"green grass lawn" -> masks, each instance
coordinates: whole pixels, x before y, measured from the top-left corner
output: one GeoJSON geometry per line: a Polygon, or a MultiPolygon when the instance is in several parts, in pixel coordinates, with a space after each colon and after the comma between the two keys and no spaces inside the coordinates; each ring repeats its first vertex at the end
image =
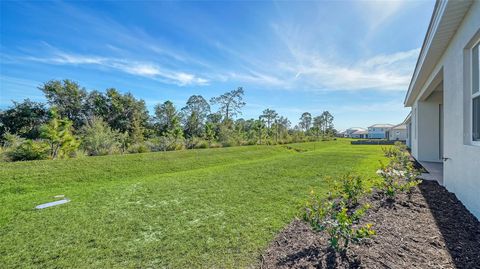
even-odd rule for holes
{"type": "Polygon", "coordinates": [[[258,264],[260,255],[277,232],[292,220],[312,189],[320,193],[328,191],[329,183],[325,179],[329,176],[336,177],[351,171],[374,179],[379,160],[383,158],[380,146],[362,145],[351,146],[347,140],[287,145],[301,151],[289,149],[285,146],[255,146],[97,157],[66,160],[7,163],[0,163],[0,268],[54,268],[148,268],[222,268],[253,267],[258,264]],[[62,194],[71,199],[70,203],[41,210],[34,210],[35,205],[54,200],[52,196],[62,194]]]}

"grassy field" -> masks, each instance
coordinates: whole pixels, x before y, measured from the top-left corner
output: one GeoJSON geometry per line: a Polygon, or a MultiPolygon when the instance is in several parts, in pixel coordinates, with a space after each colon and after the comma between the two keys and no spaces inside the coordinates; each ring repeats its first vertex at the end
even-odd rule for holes
{"type": "Polygon", "coordinates": [[[312,189],[320,193],[328,190],[329,184],[325,178],[352,172],[373,178],[382,155],[380,146],[353,146],[346,140],[297,144],[285,146],[255,146],[97,157],[67,160],[12,163],[0,163],[0,267],[77,268],[192,268],[205,267],[212,268],[253,267],[258,264],[260,254],[277,232],[292,220],[312,189]],[[34,210],[35,205],[55,200],[51,197],[62,193],[72,201],[67,204],[41,210],[34,210]]]}

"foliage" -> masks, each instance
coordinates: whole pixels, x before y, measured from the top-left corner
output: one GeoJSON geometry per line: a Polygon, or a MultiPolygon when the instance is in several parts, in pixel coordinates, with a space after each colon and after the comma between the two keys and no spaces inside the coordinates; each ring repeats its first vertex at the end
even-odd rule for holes
{"type": "Polygon", "coordinates": [[[48,159],[49,155],[49,146],[46,142],[37,140],[22,140],[19,144],[12,146],[6,150],[5,155],[8,161],[22,161],[37,160],[41,160],[48,159]]]}
{"type": "Polygon", "coordinates": [[[317,231],[326,231],[330,238],[329,237],[330,246],[336,251],[345,251],[348,247],[350,243],[358,243],[363,239],[368,238],[376,234],[372,228],[372,224],[367,224],[363,226],[359,226],[358,223],[360,219],[370,207],[368,204],[361,205],[356,209],[349,209],[349,208],[343,199],[327,199],[319,198],[312,193],[311,197],[305,206],[304,219],[306,221],[317,231]]]}
{"type": "Polygon", "coordinates": [[[76,150],[79,146],[79,143],[72,133],[72,122],[69,120],[64,118],[60,118],[56,110],[57,109],[51,109],[51,120],[45,124],[40,127],[41,133],[41,137],[48,143],[49,147],[49,152],[50,158],[55,159],[58,157],[62,158],[71,157],[76,150]]]}
{"type": "Polygon", "coordinates": [[[94,117],[88,121],[86,125],[83,126],[80,132],[82,137],[81,143],[81,147],[86,151],[88,155],[94,156],[99,155],[105,155],[112,154],[118,151],[120,147],[119,138],[119,133],[111,129],[108,124],[104,122],[102,118],[94,117]]]}
{"type": "Polygon", "coordinates": [[[179,122],[178,121],[179,116],[177,111],[175,107],[171,101],[166,101],[162,104],[158,104],[154,106],[155,115],[154,119],[159,136],[165,133],[173,127],[175,121],[179,122]]]}
{"type": "Polygon", "coordinates": [[[27,99],[22,102],[13,102],[13,106],[4,111],[0,111],[0,141],[4,140],[7,133],[15,134],[21,137],[31,139],[35,139],[39,137],[39,126],[48,120],[48,110],[46,109],[44,104],[27,99]]]}
{"type": "MultiPolygon", "coordinates": [[[[275,110],[268,108],[256,119],[235,118],[246,104],[243,99],[245,90],[241,87],[210,99],[210,104],[202,95],[191,95],[184,106],[179,112],[172,102],[168,101],[154,106],[154,116],[150,116],[144,101],[136,98],[130,93],[122,93],[114,88],[110,88],[103,92],[95,90],[88,91],[72,80],[50,80],[38,88],[43,92],[50,108],[43,104],[26,100],[22,103],[14,103],[13,107],[0,112],[0,143],[5,143],[5,135],[9,132],[23,138],[34,140],[44,139],[51,147],[50,158],[74,156],[78,145],[77,139],[81,141],[81,150],[88,155],[100,155],[165,150],[175,150],[187,148],[224,147],[243,145],[272,145],[320,140],[320,134],[324,140],[332,132],[324,130],[333,127],[331,123],[319,126],[317,121],[312,129],[312,115],[307,112],[303,113],[299,127],[291,128],[291,122],[285,117],[278,114],[275,110]],[[56,119],[50,119],[48,111],[54,109],[58,115],[56,119]],[[218,108],[217,112],[211,113],[211,106],[218,108]],[[62,134],[66,135],[62,138],[58,137],[62,134]],[[100,118],[102,123],[96,122],[100,118]]],[[[327,111],[321,116],[330,115],[327,111]]]]}
{"type": "Polygon", "coordinates": [[[60,117],[68,119],[73,122],[73,127],[78,128],[81,126],[84,119],[83,108],[83,101],[87,94],[85,89],[80,87],[79,84],[71,80],[66,79],[62,81],[56,80],[52,80],[45,83],[39,88],[45,95],[47,100],[50,105],[56,107],[58,113],[60,117]]]}
{"type": "Polygon", "coordinates": [[[377,173],[382,179],[380,186],[380,190],[386,195],[388,200],[394,200],[398,192],[410,192],[413,187],[417,186],[422,181],[418,179],[420,172],[413,166],[405,147],[401,144],[397,144],[393,147],[382,148],[385,156],[389,158],[387,166],[380,162],[381,166],[377,173]]]}
{"type": "Polygon", "coordinates": [[[309,112],[305,112],[301,115],[299,125],[301,129],[305,130],[303,131],[308,131],[310,129],[312,121],[312,116],[309,112]]]}
{"type": "Polygon", "coordinates": [[[186,106],[182,108],[182,112],[184,123],[184,133],[187,138],[195,136],[203,136],[204,127],[207,117],[210,113],[210,106],[206,100],[200,95],[192,95],[188,100],[186,106]]]}
{"type": "Polygon", "coordinates": [[[210,101],[213,105],[220,105],[219,113],[224,116],[224,120],[229,120],[233,117],[241,113],[241,108],[246,104],[243,100],[244,91],[242,87],[240,87],[235,90],[225,93],[217,97],[212,98],[210,101]]]}
{"type": "Polygon", "coordinates": [[[348,207],[352,207],[357,205],[359,199],[365,192],[364,180],[358,175],[347,174],[341,177],[339,182],[336,183],[336,188],[339,192],[339,194],[343,199],[348,207]]]}

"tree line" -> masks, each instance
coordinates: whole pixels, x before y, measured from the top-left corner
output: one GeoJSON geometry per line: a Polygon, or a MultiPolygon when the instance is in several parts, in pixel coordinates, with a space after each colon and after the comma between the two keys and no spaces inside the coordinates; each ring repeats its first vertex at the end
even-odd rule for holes
{"type": "Polygon", "coordinates": [[[308,111],[302,114],[297,125],[292,127],[289,119],[278,114],[274,109],[266,108],[257,119],[244,119],[239,117],[245,104],[243,87],[241,87],[212,98],[208,102],[202,95],[191,95],[184,106],[178,109],[170,100],[155,105],[153,115],[149,114],[144,100],[138,99],[130,93],[122,93],[114,88],[109,88],[104,93],[96,90],[88,91],[77,83],[68,79],[63,81],[51,80],[39,87],[46,99],[46,103],[37,102],[27,99],[21,102],[13,101],[13,106],[0,111],[0,138],[2,159],[12,161],[23,160],[69,158],[79,154],[94,155],[102,155],[122,153],[135,153],[151,151],[161,151],[242,145],[267,144],[267,145],[311,141],[328,138],[334,135],[333,117],[327,110],[314,118],[308,111]]]}

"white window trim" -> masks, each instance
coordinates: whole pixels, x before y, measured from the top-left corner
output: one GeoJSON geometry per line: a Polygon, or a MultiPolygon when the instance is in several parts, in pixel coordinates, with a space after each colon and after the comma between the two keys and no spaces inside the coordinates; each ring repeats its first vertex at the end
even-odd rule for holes
{"type": "MultiPolygon", "coordinates": [[[[479,40],[471,47],[470,52],[470,89],[469,94],[470,118],[469,123],[470,121],[470,135],[469,133],[470,141],[471,145],[480,146],[480,140],[478,141],[473,140],[473,101],[476,97],[480,96],[480,88],[474,95],[473,92],[473,69],[474,71],[473,64],[474,64],[473,57],[473,49],[477,46],[479,46],[478,50],[480,55],[480,40],[479,40]]],[[[480,70],[480,61],[479,62],[479,67],[478,67],[480,70]]],[[[479,88],[480,86],[480,81],[479,82],[479,88]]],[[[480,76],[479,79],[480,80],[480,76]]]]}

